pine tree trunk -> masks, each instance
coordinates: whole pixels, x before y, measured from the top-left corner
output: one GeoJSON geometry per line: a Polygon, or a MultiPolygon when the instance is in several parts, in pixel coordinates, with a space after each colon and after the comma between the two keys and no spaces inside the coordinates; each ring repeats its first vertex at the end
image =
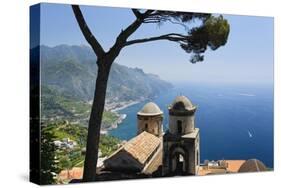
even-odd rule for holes
{"type": "Polygon", "coordinates": [[[98,71],[96,81],[95,92],[90,117],[88,129],[88,135],[87,140],[86,153],[84,165],[83,180],[85,182],[95,181],[96,177],[96,168],[98,156],[99,141],[100,135],[100,130],[102,121],[102,117],[104,109],[106,93],[107,83],[112,62],[102,62],[102,60],[97,60],[100,62],[100,66],[98,66],[98,71]]]}

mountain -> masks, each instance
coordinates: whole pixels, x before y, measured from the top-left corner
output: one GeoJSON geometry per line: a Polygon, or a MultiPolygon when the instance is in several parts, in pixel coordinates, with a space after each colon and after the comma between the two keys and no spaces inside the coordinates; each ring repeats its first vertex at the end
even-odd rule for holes
{"type": "MultiPolygon", "coordinates": [[[[92,101],[95,88],[95,82],[97,74],[96,57],[91,48],[84,46],[78,46],[60,45],[55,47],[41,46],[31,50],[31,57],[35,56],[39,60],[38,53],[40,50],[41,96],[41,113],[43,121],[47,124],[66,120],[72,123],[87,126],[90,114],[91,104],[89,101],[92,101]]],[[[122,121],[122,115],[110,110],[126,106],[134,101],[142,101],[156,96],[172,87],[170,83],[162,80],[156,75],[144,73],[143,69],[135,68],[131,68],[115,63],[112,66],[108,83],[106,101],[106,107],[103,114],[102,125],[102,131],[106,131],[115,127],[122,121]]],[[[37,61],[31,62],[31,67],[37,67],[37,61]]]]}
{"type": "MultiPolygon", "coordinates": [[[[91,48],[86,46],[78,46],[61,45],[53,47],[40,46],[41,58],[41,84],[52,90],[54,90],[61,95],[75,99],[85,101],[89,101],[93,99],[93,97],[97,72],[96,59],[97,59],[91,48]]],[[[107,101],[116,102],[132,100],[142,100],[154,97],[164,91],[165,91],[173,86],[169,83],[162,80],[156,75],[145,73],[142,69],[136,68],[131,68],[115,63],[112,66],[108,83],[107,92],[107,101]]]]}

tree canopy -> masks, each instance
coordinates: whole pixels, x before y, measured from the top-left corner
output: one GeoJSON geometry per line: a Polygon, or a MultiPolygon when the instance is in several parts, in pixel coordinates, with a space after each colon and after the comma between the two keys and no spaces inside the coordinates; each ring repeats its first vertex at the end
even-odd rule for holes
{"type": "Polygon", "coordinates": [[[192,54],[190,61],[194,63],[205,60],[203,54],[209,47],[211,50],[215,50],[221,46],[225,45],[227,41],[230,29],[228,22],[224,19],[222,15],[216,17],[210,14],[200,13],[191,13],[171,11],[166,11],[148,10],[141,14],[140,10],[132,9],[133,12],[137,18],[141,20],[145,24],[157,24],[161,25],[167,22],[174,24],[178,24],[184,27],[184,33],[169,33],[164,35],[153,37],[146,38],[142,39],[138,39],[127,41],[125,45],[130,45],[134,44],[159,40],[166,40],[175,42],[179,43],[180,47],[188,53],[192,54]],[[195,26],[190,29],[189,24],[192,22],[195,26]],[[198,24],[194,24],[195,21],[198,24]]]}
{"type": "Polygon", "coordinates": [[[183,50],[191,54],[190,62],[195,63],[204,60],[204,53],[209,47],[211,50],[215,50],[220,47],[225,45],[227,41],[230,30],[230,27],[226,19],[224,19],[222,15],[216,16],[205,13],[196,13],[172,11],[147,10],[135,9],[130,9],[137,19],[126,28],[121,30],[121,33],[116,38],[116,40],[109,52],[105,52],[101,45],[90,30],[78,5],[73,5],[73,10],[80,27],[86,39],[92,47],[97,56],[103,56],[107,53],[112,52],[112,56],[116,58],[123,47],[141,43],[150,42],[160,40],[165,40],[178,43],[183,50]],[[161,26],[166,23],[177,24],[183,26],[183,32],[179,33],[169,33],[157,36],[151,36],[144,38],[128,40],[129,37],[143,24],[157,24],[161,26]]]}

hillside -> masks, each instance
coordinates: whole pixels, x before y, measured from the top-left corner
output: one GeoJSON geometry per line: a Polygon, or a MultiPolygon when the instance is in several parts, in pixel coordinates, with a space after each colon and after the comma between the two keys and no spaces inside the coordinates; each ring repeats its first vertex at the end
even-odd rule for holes
{"type": "MultiPolygon", "coordinates": [[[[40,46],[41,68],[41,111],[43,122],[54,122],[62,120],[67,120],[71,123],[87,126],[95,87],[95,82],[97,73],[96,56],[89,47],[83,46],[78,46],[61,45],[54,47],[40,46]]],[[[169,83],[162,80],[156,75],[145,73],[142,69],[136,68],[131,68],[114,63],[111,70],[107,91],[105,111],[103,116],[102,127],[102,131],[114,128],[122,121],[122,117],[118,113],[111,111],[123,107],[136,101],[143,101],[154,97],[173,86],[169,83]]],[[[35,53],[40,49],[36,48],[31,51],[35,53]]]]}
{"type": "MultiPolygon", "coordinates": [[[[74,99],[68,96],[64,96],[60,94],[54,89],[52,89],[47,86],[41,86],[41,110],[42,114],[41,119],[46,123],[55,122],[63,120],[67,120],[71,123],[83,125],[85,128],[88,124],[88,122],[90,113],[91,105],[87,102],[80,100],[74,99]]],[[[102,122],[102,132],[112,128],[112,126],[117,126],[117,123],[121,121],[120,115],[116,112],[104,111],[102,122]]]]}
{"type": "MultiPolygon", "coordinates": [[[[41,46],[41,81],[42,85],[47,86],[52,89],[54,89],[63,96],[68,96],[80,100],[87,101],[92,100],[97,72],[96,57],[90,48],[85,46],[75,46],[62,45],[54,47],[41,46]]],[[[162,80],[156,75],[144,73],[143,69],[135,68],[131,68],[114,63],[111,70],[107,90],[107,101],[112,102],[116,102],[132,100],[134,101],[151,98],[173,86],[169,83],[162,80]]]]}

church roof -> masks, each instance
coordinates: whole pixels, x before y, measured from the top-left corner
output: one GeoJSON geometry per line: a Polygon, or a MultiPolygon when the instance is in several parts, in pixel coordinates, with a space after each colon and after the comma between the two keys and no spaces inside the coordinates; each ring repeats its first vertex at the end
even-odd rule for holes
{"type": "Polygon", "coordinates": [[[260,161],[256,159],[250,159],[248,160],[244,163],[243,163],[241,167],[240,167],[238,172],[252,172],[267,171],[267,167],[260,161]]]}
{"type": "Polygon", "coordinates": [[[159,149],[161,146],[161,139],[145,131],[133,138],[127,142],[104,161],[104,165],[105,169],[112,171],[133,172],[141,172],[145,167],[148,172],[156,165],[150,163],[157,163],[158,159],[155,159],[155,155],[159,154],[159,149]],[[149,167],[145,166],[149,165],[149,167]],[[154,162],[152,161],[157,160],[154,162]]]}
{"type": "Polygon", "coordinates": [[[152,102],[148,102],[150,103],[146,103],[141,110],[142,111],[140,111],[137,113],[138,115],[147,116],[159,115],[163,114],[163,113],[158,106],[158,105],[152,102]]]}
{"type": "Polygon", "coordinates": [[[175,110],[194,110],[195,108],[195,107],[187,97],[183,96],[177,96],[173,102],[170,107],[170,109],[175,110]]]}
{"type": "Polygon", "coordinates": [[[142,132],[142,133],[128,141],[124,146],[123,150],[124,150],[128,153],[138,161],[142,164],[144,164],[150,157],[160,144],[161,142],[160,138],[157,137],[145,131],[142,132]]]}

